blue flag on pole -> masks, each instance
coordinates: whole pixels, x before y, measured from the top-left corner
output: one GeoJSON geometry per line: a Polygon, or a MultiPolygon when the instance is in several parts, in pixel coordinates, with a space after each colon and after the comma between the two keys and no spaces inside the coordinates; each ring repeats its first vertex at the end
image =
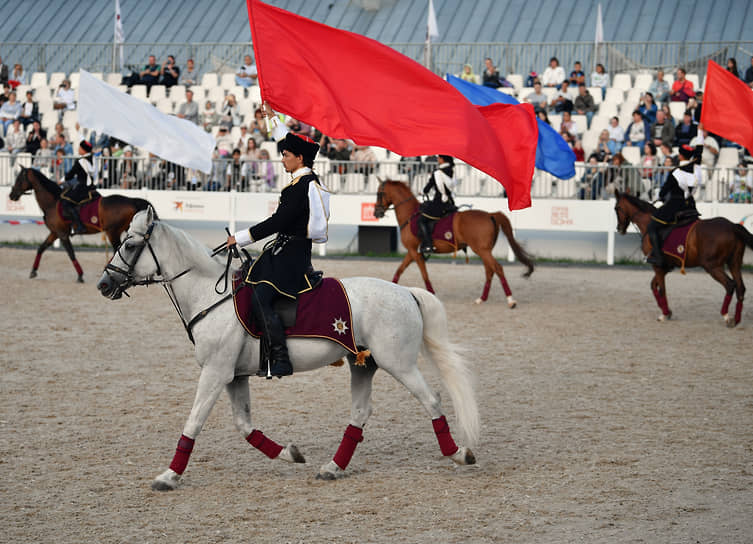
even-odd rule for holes
{"type": "MultiPolygon", "coordinates": [[[[574,163],[576,159],[574,153],[567,143],[549,124],[538,119],[538,137],[535,166],[539,169],[550,173],[559,179],[568,179],[575,176],[574,163]]],[[[519,104],[518,100],[511,96],[495,89],[472,83],[451,75],[447,74],[446,79],[451,84],[474,105],[485,106],[495,103],[514,104],[519,104]]]]}

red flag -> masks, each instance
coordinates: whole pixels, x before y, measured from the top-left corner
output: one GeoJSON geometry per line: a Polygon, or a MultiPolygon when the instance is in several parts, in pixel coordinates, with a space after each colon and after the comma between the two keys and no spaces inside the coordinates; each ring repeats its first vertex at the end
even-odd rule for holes
{"type": "Polygon", "coordinates": [[[327,26],[255,0],[247,0],[261,95],[276,110],[312,125],[333,138],[349,138],[358,144],[384,147],[404,156],[447,154],[463,160],[501,182],[507,191],[510,210],[531,206],[530,189],[534,166],[538,129],[533,110],[529,104],[476,107],[448,83],[409,58],[378,42],[360,35],[327,26]]]}
{"type": "Polygon", "coordinates": [[[708,131],[744,146],[749,152],[753,153],[753,90],[744,82],[713,61],[709,60],[707,68],[706,82],[701,114],[701,122],[708,131]]]}

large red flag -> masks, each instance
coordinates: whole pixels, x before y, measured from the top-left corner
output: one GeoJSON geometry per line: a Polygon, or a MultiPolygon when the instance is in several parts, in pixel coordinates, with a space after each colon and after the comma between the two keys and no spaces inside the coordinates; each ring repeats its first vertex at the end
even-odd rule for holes
{"type": "Polygon", "coordinates": [[[363,36],[327,26],[255,0],[247,0],[261,95],[276,110],[312,125],[333,138],[348,138],[361,145],[381,146],[404,156],[443,154],[454,156],[485,172],[501,182],[507,191],[510,210],[531,206],[530,189],[534,166],[538,129],[531,105],[501,105],[476,107],[448,83],[414,61],[386,46],[363,36]]]}
{"type": "Polygon", "coordinates": [[[706,82],[701,114],[701,122],[706,130],[744,146],[749,152],[753,153],[753,91],[748,85],[713,61],[709,60],[707,68],[706,82]]]}

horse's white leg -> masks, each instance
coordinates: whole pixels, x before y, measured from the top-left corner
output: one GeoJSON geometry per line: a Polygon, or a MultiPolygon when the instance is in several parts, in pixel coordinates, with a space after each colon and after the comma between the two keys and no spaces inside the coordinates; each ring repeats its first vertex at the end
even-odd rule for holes
{"type": "Polygon", "coordinates": [[[250,413],[250,396],[247,376],[237,377],[226,386],[227,391],[230,398],[235,426],[248,442],[272,459],[280,459],[290,462],[304,463],[305,460],[296,447],[291,444],[284,448],[267,437],[260,431],[253,428],[250,413]]]}
{"type": "Polygon", "coordinates": [[[176,488],[187,465],[196,438],[201,430],[224,386],[232,380],[232,374],[228,375],[224,372],[220,371],[211,364],[206,364],[202,369],[193,406],[178,443],[174,457],[169,469],[156,477],[152,484],[152,488],[156,490],[171,490],[176,488]]]}
{"type": "Polygon", "coordinates": [[[347,356],[350,364],[351,378],[351,391],[352,399],[350,423],[346,429],[341,443],[333,459],[321,467],[316,479],[332,480],[343,476],[358,444],[363,439],[362,430],[372,412],[371,399],[373,377],[377,369],[373,362],[367,360],[366,366],[355,365],[355,358],[352,354],[347,356]]]}

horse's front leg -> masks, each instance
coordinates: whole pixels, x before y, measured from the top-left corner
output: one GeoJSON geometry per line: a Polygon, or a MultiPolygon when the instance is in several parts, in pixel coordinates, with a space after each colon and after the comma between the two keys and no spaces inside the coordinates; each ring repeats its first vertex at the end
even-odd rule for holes
{"type": "Polygon", "coordinates": [[[220,365],[212,365],[208,363],[202,369],[193,406],[178,443],[175,454],[169,468],[155,479],[152,484],[152,489],[163,491],[175,489],[188,463],[196,437],[198,436],[224,386],[232,381],[233,377],[231,365],[226,369],[220,365]]]}
{"type": "Polygon", "coordinates": [[[410,252],[408,252],[399,266],[393,277],[392,282],[397,284],[402,274],[407,268],[413,260],[413,257],[410,252]]]}
{"type": "Polygon", "coordinates": [[[231,402],[234,424],[238,430],[250,444],[257,448],[271,459],[279,459],[293,463],[305,463],[305,460],[295,445],[291,444],[284,448],[265,436],[261,431],[253,428],[250,412],[250,398],[247,375],[233,379],[226,387],[231,402]]]}
{"type": "Polygon", "coordinates": [[[84,283],[83,275],[83,271],[81,267],[76,258],[75,254],[70,238],[66,236],[60,238],[63,245],[78,275],[77,280],[78,283],[84,283]]]}
{"type": "Polygon", "coordinates": [[[426,262],[422,255],[414,248],[409,249],[409,254],[413,260],[415,260],[419,268],[423,281],[424,281],[426,290],[433,294],[435,294],[433,287],[429,278],[428,273],[426,266],[426,262]]]}
{"type": "Polygon", "coordinates": [[[32,269],[30,273],[29,278],[33,278],[37,277],[37,270],[38,270],[42,255],[54,242],[58,238],[57,233],[51,232],[42,244],[38,248],[37,252],[32,269]]]}
{"type": "Polygon", "coordinates": [[[656,319],[661,322],[671,319],[672,313],[668,306],[665,284],[666,271],[663,269],[658,267],[654,267],[655,274],[651,282],[651,288],[658,305],[662,312],[660,316],[656,319]]]}

